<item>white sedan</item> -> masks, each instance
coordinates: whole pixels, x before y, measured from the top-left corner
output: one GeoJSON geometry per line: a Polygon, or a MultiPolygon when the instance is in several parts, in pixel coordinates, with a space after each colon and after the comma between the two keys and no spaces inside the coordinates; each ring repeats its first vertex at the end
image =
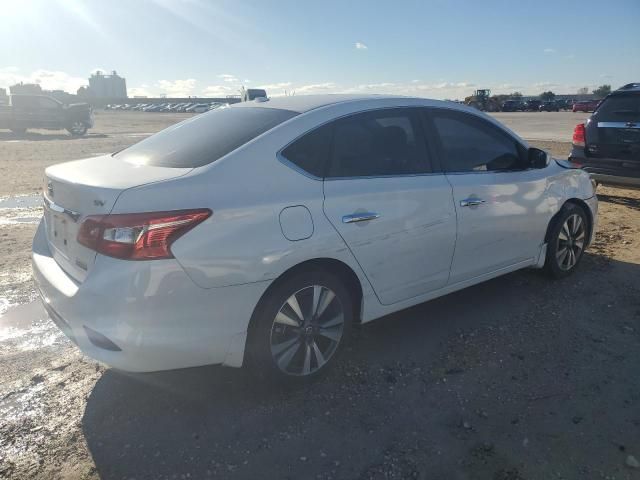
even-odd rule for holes
{"type": "Polygon", "coordinates": [[[596,228],[597,200],[589,175],[532,147],[501,124],[480,112],[454,103],[404,97],[327,95],[288,97],[236,104],[188,119],[115,154],[47,167],[44,190],[45,214],[33,242],[33,270],[38,289],[52,320],[89,356],[125,371],[153,371],[211,364],[249,367],[277,379],[308,378],[327,369],[347,340],[353,324],[362,323],[522,268],[544,268],[554,277],[567,276],[577,268],[596,228]]]}

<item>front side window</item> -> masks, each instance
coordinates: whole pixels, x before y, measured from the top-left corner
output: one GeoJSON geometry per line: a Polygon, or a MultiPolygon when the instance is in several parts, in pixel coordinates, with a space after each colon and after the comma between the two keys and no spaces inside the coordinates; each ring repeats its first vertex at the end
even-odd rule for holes
{"type": "Polygon", "coordinates": [[[358,114],[334,122],[333,141],[333,148],[330,168],[327,177],[348,177],[385,176],[430,173],[430,169],[425,142],[421,129],[419,114],[411,109],[388,109],[358,114]]]}
{"type": "Polygon", "coordinates": [[[431,116],[437,134],[440,140],[441,148],[441,161],[446,172],[472,172],[517,170],[523,168],[523,163],[518,143],[515,139],[484,120],[462,112],[432,110],[431,116]]]}
{"type": "Polygon", "coordinates": [[[115,154],[116,157],[133,164],[177,168],[193,168],[202,166],[213,162],[274,127],[297,115],[297,112],[286,110],[261,107],[230,107],[216,109],[170,127],[115,154]]]}

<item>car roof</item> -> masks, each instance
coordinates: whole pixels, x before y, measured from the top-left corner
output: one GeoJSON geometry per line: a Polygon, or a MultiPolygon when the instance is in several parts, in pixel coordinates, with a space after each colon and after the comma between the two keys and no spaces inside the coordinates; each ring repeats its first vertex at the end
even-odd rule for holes
{"type": "Polygon", "coordinates": [[[608,96],[615,96],[633,94],[640,94],[640,83],[631,83],[623,86],[616,90],[611,92],[608,96]]]}
{"type": "Polygon", "coordinates": [[[429,106],[458,105],[453,102],[434,100],[423,98],[389,95],[361,94],[325,94],[321,95],[311,95],[283,96],[237,103],[232,105],[234,107],[257,107],[279,109],[303,113],[326,106],[342,103],[347,103],[368,102],[374,100],[384,100],[397,99],[400,101],[405,101],[409,99],[417,100],[425,106],[429,106]]]}

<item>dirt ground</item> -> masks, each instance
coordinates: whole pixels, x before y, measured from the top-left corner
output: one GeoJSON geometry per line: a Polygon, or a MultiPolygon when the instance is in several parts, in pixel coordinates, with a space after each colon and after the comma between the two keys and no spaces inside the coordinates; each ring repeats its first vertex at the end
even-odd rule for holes
{"type": "MultiPolygon", "coordinates": [[[[640,479],[640,470],[628,465],[640,455],[640,191],[599,187],[600,211],[597,238],[574,276],[555,282],[532,270],[520,271],[400,312],[361,328],[335,369],[318,382],[302,388],[278,389],[257,383],[242,370],[208,367],[153,374],[125,374],[100,366],[82,355],[57,331],[35,301],[29,273],[30,241],[36,226],[29,195],[18,215],[2,199],[39,191],[44,166],[64,160],[113,151],[186,116],[180,115],[121,113],[101,113],[90,136],[81,140],[41,131],[20,139],[0,133],[0,302],[0,368],[0,478],[125,479],[278,478],[303,479],[492,479],[496,480],[601,479],[640,479]]],[[[532,143],[565,158],[570,144],[537,141],[532,143]]]]}

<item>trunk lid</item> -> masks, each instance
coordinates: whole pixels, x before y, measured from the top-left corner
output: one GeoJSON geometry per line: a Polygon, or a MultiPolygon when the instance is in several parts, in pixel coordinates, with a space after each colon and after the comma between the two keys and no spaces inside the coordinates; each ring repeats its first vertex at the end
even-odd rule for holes
{"type": "Polygon", "coordinates": [[[129,188],[179,177],[189,172],[192,168],[171,168],[136,165],[116,158],[110,155],[69,162],[48,167],[45,172],[45,184],[43,189],[45,229],[50,250],[57,263],[78,282],[83,282],[95,262],[96,252],[80,244],[77,240],[77,234],[84,217],[91,215],[105,215],[111,212],[120,194],[129,188]]]}

